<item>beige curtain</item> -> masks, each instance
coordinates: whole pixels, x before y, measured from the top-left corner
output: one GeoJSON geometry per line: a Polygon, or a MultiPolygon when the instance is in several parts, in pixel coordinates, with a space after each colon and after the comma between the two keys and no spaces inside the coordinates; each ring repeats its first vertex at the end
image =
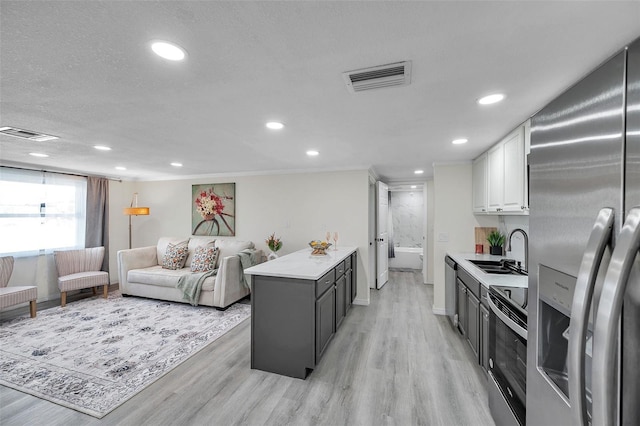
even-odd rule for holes
{"type": "Polygon", "coordinates": [[[109,271],[109,240],[108,236],[109,230],[109,182],[107,178],[87,177],[87,197],[85,248],[105,246],[105,254],[102,267],[102,271],[109,271]]]}

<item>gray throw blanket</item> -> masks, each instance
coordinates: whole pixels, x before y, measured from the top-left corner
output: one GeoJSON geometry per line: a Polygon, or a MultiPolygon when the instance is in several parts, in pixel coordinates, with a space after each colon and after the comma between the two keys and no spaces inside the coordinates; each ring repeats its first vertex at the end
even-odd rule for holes
{"type": "Polygon", "coordinates": [[[192,306],[197,306],[204,281],[208,278],[217,274],[217,269],[201,273],[194,273],[182,275],[178,281],[177,288],[183,292],[183,299],[188,301],[192,306]]]}
{"type": "Polygon", "coordinates": [[[244,249],[238,253],[240,260],[240,266],[241,270],[240,272],[242,281],[246,288],[250,290],[250,286],[244,273],[244,269],[246,269],[257,264],[261,261],[260,255],[258,250],[252,249],[244,249]]]}

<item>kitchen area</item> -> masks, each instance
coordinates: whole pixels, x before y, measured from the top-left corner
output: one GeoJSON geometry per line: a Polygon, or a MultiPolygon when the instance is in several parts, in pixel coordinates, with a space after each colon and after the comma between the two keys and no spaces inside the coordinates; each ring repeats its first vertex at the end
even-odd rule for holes
{"type": "Polygon", "coordinates": [[[635,366],[640,347],[640,92],[640,38],[613,53],[611,57],[475,159],[470,171],[455,166],[435,168],[436,206],[439,201],[439,183],[462,170],[472,183],[471,193],[458,193],[471,199],[471,212],[464,212],[465,230],[476,228],[475,249],[468,236],[456,241],[455,217],[435,217],[434,261],[445,265],[435,276],[434,312],[448,316],[452,332],[466,341],[478,368],[486,373],[490,410],[496,425],[637,425],[640,418],[640,370],[635,366]],[[494,231],[500,236],[489,249],[483,230],[494,231]]]}

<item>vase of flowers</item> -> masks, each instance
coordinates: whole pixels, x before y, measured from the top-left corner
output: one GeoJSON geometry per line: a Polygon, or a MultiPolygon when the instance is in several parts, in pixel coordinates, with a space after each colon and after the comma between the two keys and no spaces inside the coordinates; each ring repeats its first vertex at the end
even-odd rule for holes
{"type": "Polygon", "coordinates": [[[272,260],[278,258],[278,256],[276,252],[282,247],[282,243],[281,239],[275,236],[275,232],[268,237],[265,241],[271,252],[268,256],[268,260],[272,260]]]}

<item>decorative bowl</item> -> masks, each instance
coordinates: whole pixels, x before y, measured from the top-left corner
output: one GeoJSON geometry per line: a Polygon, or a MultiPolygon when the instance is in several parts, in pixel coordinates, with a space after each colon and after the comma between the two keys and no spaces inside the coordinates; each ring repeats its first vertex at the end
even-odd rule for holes
{"type": "Polygon", "coordinates": [[[317,256],[326,255],[326,251],[332,244],[328,242],[319,240],[314,240],[310,242],[309,241],[309,245],[313,250],[311,254],[317,256]]]}

